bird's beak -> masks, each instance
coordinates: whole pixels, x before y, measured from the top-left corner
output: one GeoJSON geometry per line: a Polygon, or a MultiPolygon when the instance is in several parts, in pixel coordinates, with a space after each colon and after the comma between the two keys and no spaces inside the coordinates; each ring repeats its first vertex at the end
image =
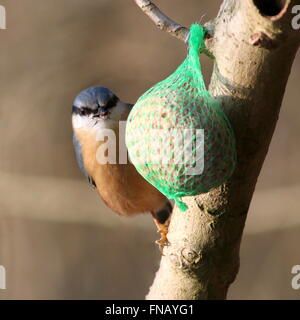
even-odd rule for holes
{"type": "Polygon", "coordinates": [[[107,119],[110,113],[108,109],[103,107],[100,107],[97,112],[94,116],[94,118],[96,118],[107,119]]]}

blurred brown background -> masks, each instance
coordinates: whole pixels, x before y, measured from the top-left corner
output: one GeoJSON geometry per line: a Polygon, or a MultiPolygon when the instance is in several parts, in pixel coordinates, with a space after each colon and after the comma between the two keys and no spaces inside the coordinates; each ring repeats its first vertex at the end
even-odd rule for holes
{"type": "MultiPolygon", "coordinates": [[[[131,0],[55,0],[47,1],[29,0],[15,1],[1,0],[7,11],[7,30],[0,30],[0,175],[0,264],[7,268],[7,290],[0,290],[0,299],[143,299],[158,267],[160,255],[153,242],[158,237],[149,215],[127,220],[111,213],[84,181],[75,162],[71,140],[70,106],[75,95],[81,90],[93,85],[102,85],[110,88],[125,101],[133,102],[148,88],[171,73],[183,60],[186,52],[183,44],[160,31],[140,11],[131,0]]],[[[300,263],[299,243],[300,239],[300,147],[299,71],[300,57],[298,53],[289,81],[278,125],[257,188],[248,218],[241,250],[241,270],[228,296],[233,299],[300,299],[300,292],[291,288],[291,267],[300,263]]],[[[215,16],[222,1],[194,0],[161,0],[156,2],[169,15],[186,26],[198,20],[206,21],[215,16]]],[[[212,62],[203,56],[203,72],[208,80],[211,70],[212,62]]]]}

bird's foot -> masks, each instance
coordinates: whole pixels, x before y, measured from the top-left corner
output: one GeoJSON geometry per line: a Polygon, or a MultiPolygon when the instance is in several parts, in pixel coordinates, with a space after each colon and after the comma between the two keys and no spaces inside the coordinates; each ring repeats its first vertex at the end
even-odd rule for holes
{"type": "Polygon", "coordinates": [[[167,201],[164,206],[159,210],[155,212],[151,212],[153,218],[159,233],[160,233],[161,237],[160,239],[156,241],[156,245],[157,243],[161,252],[162,254],[164,247],[170,245],[170,244],[167,238],[168,230],[171,218],[172,210],[173,209],[171,203],[167,201]]]}
{"type": "Polygon", "coordinates": [[[156,221],[157,228],[158,228],[157,232],[160,233],[161,237],[160,239],[155,241],[155,242],[159,247],[160,252],[162,253],[165,246],[169,246],[170,244],[167,237],[169,224],[170,224],[170,219],[163,224],[161,224],[156,221]]]}

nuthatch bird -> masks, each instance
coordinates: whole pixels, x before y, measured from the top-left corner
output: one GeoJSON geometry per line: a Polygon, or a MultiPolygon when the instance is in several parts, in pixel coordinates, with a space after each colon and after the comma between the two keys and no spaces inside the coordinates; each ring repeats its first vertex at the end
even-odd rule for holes
{"type": "MultiPolygon", "coordinates": [[[[72,112],[73,140],[77,161],[82,172],[88,180],[97,190],[100,196],[108,207],[120,215],[131,216],[136,214],[150,212],[158,229],[161,234],[161,239],[157,241],[161,249],[168,243],[167,238],[168,227],[172,210],[172,206],[166,197],[144,179],[130,162],[123,164],[118,160],[114,163],[103,163],[97,159],[97,152],[101,146],[105,142],[97,137],[106,135],[107,130],[113,130],[116,137],[119,137],[119,122],[126,120],[133,106],[132,104],[123,103],[115,94],[108,89],[103,87],[92,87],[81,92],[74,100],[72,112]]],[[[119,138],[117,139],[115,148],[119,149],[119,138]]]]}

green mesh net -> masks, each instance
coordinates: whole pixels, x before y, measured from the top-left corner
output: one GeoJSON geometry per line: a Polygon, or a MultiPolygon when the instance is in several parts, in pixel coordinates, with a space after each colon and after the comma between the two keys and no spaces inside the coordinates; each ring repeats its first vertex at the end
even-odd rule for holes
{"type": "Polygon", "coordinates": [[[127,123],[126,132],[126,143],[131,161],[142,176],[170,199],[174,199],[179,207],[183,211],[187,209],[186,204],[181,201],[182,197],[205,193],[225,182],[231,175],[235,167],[236,157],[235,138],[230,124],[216,99],[212,97],[206,89],[201,70],[199,54],[205,48],[204,43],[205,29],[197,24],[193,24],[190,29],[189,50],[187,57],[174,73],[167,78],[150,89],[140,97],[130,113],[127,123]]]}

